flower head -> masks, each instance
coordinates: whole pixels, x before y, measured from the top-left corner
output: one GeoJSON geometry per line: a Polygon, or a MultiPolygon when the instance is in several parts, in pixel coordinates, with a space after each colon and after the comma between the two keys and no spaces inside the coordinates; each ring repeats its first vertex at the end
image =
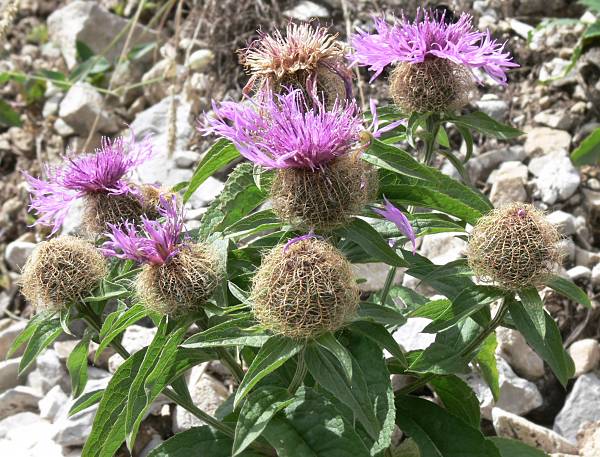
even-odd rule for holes
{"type": "Polygon", "coordinates": [[[178,210],[176,197],[172,196],[170,201],[161,196],[161,203],[158,209],[160,215],[166,219],[164,223],[141,216],[141,229],[131,222],[125,222],[120,226],[109,224],[111,232],[107,234],[109,240],[104,243],[101,250],[106,256],[132,260],[141,263],[156,265],[163,265],[179,252],[183,243],[182,236],[183,228],[183,214],[178,210]]]}
{"type": "Polygon", "coordinates": [[[384,202],[385,204],[384,209],[373,208],[373,211],[382,216],[386,219],[394,223],[399,230],[403,234],[411,241],[413,249],[413,255],[416,250],[416,240],[415,233],[407,217],[396,207],[388,200],[384,196],[384,202]]]}
{"type": "Polygon", "coordinates": [[[44,310],[59,311],[67,308],[74,302],[82,299],[94,288],[107,273],[106,260],[94,245],[82,239],[64,235],[39,243],[27,261],[23,269],[21,280],[22,294],[39,311],[44,310]]]}
{"type": "Polygon", "coordinates": [[[118,195],[124,195],[136,192],[124,178],[129,172],[149,158],[152,154],[152,146],[148,137],[137,143],[132,136],[128,139],[120,137],[112,141],[103,137],[101,147],[93,153],[77,157],[73,156],[64,157],[65,162],[61,167],[46,167],[47,180],[36,178],[24,172],[24,176],[31,188],[31,200],[30,209],[34,210],[39,217],[35,224],[51,225],[54,233],[59,230],[72,204],[76,200],[85,196],[100,193],[118,195]]]}
{"type": "Polygon", "coordinates": [[[471,70],[481,69],[497,82],[503,85],[507,83],[506,70],[519,66],[513,61],[509,52],[505,51],[505,45],[492,38],[489,31],[481,32],[473,28],[471,15],[463,13],[456,23],[447,24],[443,15],[437,15],[427,10],[420,9],[415,20],[411,23],[403,15],[401,20],[396,19],[392,25],[388,24],[383,17],[374,17],[376,33],[370,34],[360,29],[351,40],[355,52],[351,57],[352,63],[367,66],[375,73],[372,80],[378,77],[387,65],[398,63],[421,63],[430,58],[446,59],[471,70]]]}
{"type": "Polygon", "coordinates": [[[265,327],[274,333],[284,335],[291,338],[314,338],[328,331],[335,332],[348,322],[355,314],[358,306],[360,295],[350,263],[338,249],[325,241],[314,237],[309,237],[289,245],[277,245],[263,259],[259,268],[254,276],[250,300],[255,318],[265,327]]]}
{"type": "Polygon", "coordinates": [[[313,27],[308,24],[298,24],[290,23],[287,27],[284,35],[278,30],[271,35],[260,33],[260,38],[252,42],[249,47],[241,51],[240,58],[241,63],[246,67],[251,76],[244,92],[250,91],[258,80],[261,80],[260,89],[268,88],[273,89],[275,84],[285,84],[295,80],[306,84],[309,93],[313,93],[320,78],[327,79],[327,74],[322,71],[327,69],[332,75],[337,75],[342,83],[345,98],[349,98],[352,92],[350,75],[345,65],[343,48],[337,40],[337,35],[332,35],[323,27],[313,27]]]}
{"type": "Polygon", "coordinates": [[[560,261],[561,255],[559,244],[560,236],[556,228],[548,222],[542,212],[529,204],[517,202],[493,210],[479,219],[475,225],[469,238],[467,257],[472,270],[479,279],[494,283],[505,290],[518,290],[526,287],[542,285],[560,261]]]}
{"type": "Polygon", "coordinates": [[[334,158],[347,155],[358,140],[361,128],[361,119],[355,102],[343,103],[336,101],[331,110],[327,110],[321,105],[308,108],[306,101],[300,90],[294,90],[284,95],[268,94],[255,100],[240,103],[224,102],[219,106],[213,105],[215,115],[208,120],[208,127],[202,130],[206,133],[213,133],[231,140],[247,159],[268,169],[297,168],[317,169],[334,158]]]}

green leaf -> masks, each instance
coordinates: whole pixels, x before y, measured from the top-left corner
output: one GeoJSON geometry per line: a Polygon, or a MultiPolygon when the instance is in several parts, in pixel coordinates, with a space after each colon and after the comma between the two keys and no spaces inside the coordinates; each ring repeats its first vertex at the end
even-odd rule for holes
{"type": "Polygon", "coordinates": [[[88,367],[87,358],[90,339],[89,334],[86,333],[82,339],[74,348],[68,358],[66,364],[70,375],[72,388],[72,397],[75,398],[79,397],[84,391],[88,378],[88,367]]]}
{"type": "Polygon", "coordinates": [[[85,43],[77,39],[76,44],[76,52],[77,60],[81,62],[87,61],[88,59],[92,58],[95,54],[93,50],[85,43]]]}
{"type": "Polygon", "coordinates": [[[583,290],[574,284],[571,280],[555,275],[554,275],[546,281],[545,285],[573,301],[589,308],[592,308],[591,300],[583,290]]]}
{"type": "Polygon", "coordinates": [[[368,322],[354,322],[350,327],[351,331],[371,340],[382,348],[387,350],[403,367],[407,367],[408,365],[405,355],[399,345],[386,328],[381,325],[368,322]]]}
{"type": "MultiPolygon", "coordinates": [[[[352,333],[347,345],[357,367],[362,373],[366,386],[366,391],[374,407],[374,411],[381,427],[378,437],[372,444],[367,444],[372,456],[380,456],[391,444],[395,426],[395,418],[396,412],[394,402],[394,396],[390,373],[385,360],[382,356],[380,347],[371,340],[363,338],[352,333]]],[[[360,433],[364,443],[371,443],[366,434],[360,433]]],[[[356,383],[356,388],[362,388],[360,384],[356,383]]]]}
{"type": "Polygon", "coordinates": [[[381,428],[375,415],[374,408],[366,394],[367,389],[362,370],[357,366],[357,371],[353,371],[352,379],[348,380],[341,365],[335,356],[328,351],[313,345],[309,345],[306,350],[304,356],[308,370],[317,383],[332,394],[340,401],[350,409],[372,439],[377,437],[381,428]]]}
{"type": "Polygon", "coordinates": [[[474,428],[479,430],[480,424],[480,408],[478,399],[473,391],[463,380],[458,377],[453,375],[447,376],[440,376],[431,380],[432,386],[448,412],[461,419],[474,428]]]}
{"type": "Polygon", "coordinates": [[[147,308],[141,304],[136,304],[128,309],[119,309],[115,311],[107,316],[99,334],[100,339],[100,343],[95,353],[94,363],[96,363],[103,351],[109,346],[111,342],[127,328],[148,315],[148,308],[147,308]]]}
{"type": "Polygon", "coordinates": [[[509,311],[516,327],[523,335],[528,343],[540,357],[546,361],[564,387],[570,378],[574,376],[575,369],[573,361],[563,347],[560,332],[556,323],[552,317],[546,312],[544,314],[546,331],[544,337],[540,334],[529,314],[522,303],[510,297],[509,302],[509,311]]]}
{"type": "Polygon", "coordinates": [[[200,238],[206,240],[210,234],[223,231],[230,226],[249,214],[262,203],[266,200],[267,195],[264,191],[259,190],[254,181],[252,173],[253,169],[252,164],[245,162],[238,165],[230,174],[221,193],[211,204],[205,213],[202,219],[202,224],[199,232],[200,238]]]}
{"type": "Polygon", "coordinates": [[[472,135],[469,129],[461,125],[456,125],[457,129],[462,136],[465,142],[466,146],[466,154],[464,159],[464,163],[468,162],[472,156],[473,152],[473,147],[474,143],[472,135]]]}
{"type": "Polygon", "coordinates": [[[405,267],[409,265],[400,257],[396,253],[375,229],[368,223],[362,219],[354,218],[351,222],[336,231],[340,235],[352,241],[358,245],[375,259],[394,266],[405,267]]]}
{"type": "Polygon", "coordinates": [[[334,405],[311,389],[301,387],[296,394],[293,403],[286,407],[283,413],[272,418],[263,434],[267,440],[275,449],[279,457],[370,457],[370,453],[355,431],[352,424],[342,418],[334,405]]]}
{"type": "Polygon", "coordinates": [[[578,4],[579,3],[586,6],[591,9],[597,12],[600,12],[600,0],[578,0],[578,4]]]}
{"type": "Polygon", "coordinates": [[[7,358],[9,358],[24,344],[29,341],[37,329],[44,321],[52,319],[53,314],[48,312],[43,312],[35,315],[27,322],[26,326],[23,330],[15,339],[12,343],[7,353],[7,358]]]}
{"type": "Polygon", "coordinates": [[[448,118],[445,120],[453,123],[458,126],[462,126],[476,130],[488,136],[501,139],[509,139],[519,137],[525,133],[516,128],[500,123],[483,112],[478,111],[460,116],[448,118]]]}
{"type": "Polygon", "coordinates": [[[359,309],[357,315],[354,320],[358,322],[358,320],[388,325],[398,326],[402,325],[406,322],[406,318],[400,311],[389,306],[385,306],[381,304],[366,302],[360,302],[359,309]]]}
{"type": "Polygon", "coordinates": [[[260,380],[278,368],[295,355],[302,349],[304,343],[281,336],[273,336],[263,345],[253,361],[239,386],[235,396],[234,407],[236,409],[240,402],[260,380]]]}
{"type": "Polygon", "coordinates": [[[491,391],[495,402],[497,402],[500,396],[499,375],[495,354],[497,345],[497,341],[495,333],[491,333],[486,339],[480,349],[474,361],[491,391]]]}
{"type": "Polygon", "coordinates": [[[117,369],[104,392],[94,419],[92,429],[82,451],[82,457],[112,457],[126,438],[125,427],[125,410],[128,392],[132,382],[136,375],[143,361],[145,354],[145,347],[131,356],[117,369]]]}
{"type": "Polygon", "coordinates": [[[521,302],[536,330],[541,337],[544,338],[546,333],[546,320],[543,302],[536,288],[534,287],[531,287],[518,291],[521,302]]]}
{"type": "MultiPolygon", "coordinates": [[[[147,457],[231,457],[231,452],[232,440],[228,437],[206,426],[195,427],[175,435],[151,451],[147,457]]],[[[246,451],[241,454],[237,454],[241,457],[264,457],[264,455],[251,451],[246,451]]]]}
{"type": "Polygon", "coordinates": [[[331,353],[338,361],[343,369],[345,375],[348,382],[351,382],[352,378],[352,359],[349,353],[339,341],[335,337],[331,332],[327,332],[314,340],[318,345],[331,353]]]}
{"type": "Polygon", "coordinates": [[[225,166],[240,156],[240,154],[232,143],[224,139],[220,139],[206,152],[195,170],[188,187],[183,197],[183,202],[186,203],[200,186],[206,179],[225,166]]]}
{"type": "Polygon", "coordinates": [[[363,159],[379,168],[388,170],[393,172],[423,180],[435,180],[434,175],[430,168],[421,164],[417,161],[405,151],[392,145],[388,145],[376,140],[372,140],[368,150],[362,156],[363,159]]]}
{"type": "Polygon", "coordinates": [[[114,282],[107,279],[103,279],[101,283],[99,288],[93,296],[86,297],[84,300],[87,303],[95,303],[108,301],[108,300],[128,297],[131,293],[125,286],[119,283],[114,282]]]}
{"type": "Polygon", "coordinates": [[[242,452],[257,438],[261,435],[274,415],[291,404],[293,400],[290,398],[290,394],[285,388],[273,386],[265,386],[250,394],[248,396],[240,411],[239,417],[236,426],[232,455],[234,456],[238,455],[242,452]]]}
{"type": "Polygon", "coordinates": [[[18,372],[19,376],[29,368],[39,354],[57,339],[63,332],[59,318],[44,319],[36,327],[29,341],[19,364],[18,372]]]}
{"type": "Polygon", "coordinates": [[[94,405],[98,403],[102,398],[104,393],[104,389],[99,389],[85,393],[80,396],[76,400],[72,405],[68,413],[69,417],[94,405]]]}
{"type": "Polygon", "coordinates": [[[428,317],[434,320],[423,331],[427,333],[436,333],[445,330],[459,322],[467,317],[471,316],[483,308],[489,306],[500,299],[504,296],[504,292],[497,288],[491,286],[479,285],[465,288],[462,292],[446,305],[445,309],[440,309],[437,315],[433,316],[423,316],[420,308],[413,313],[421,317],[428,317]]]}
{"type": "Polygon", "coordinates": [[[250,236],[252,234],[268,230],[279,229],[282,225],[282,224],[278,217],[274,214],[272,210],[268,209],[268,210],[259,211],[242,218],[224,230],[224,234],[228,237],[234,238],[250,236]]]}
{"type": "Polygon", "coordinates": [[[491,437],[487,439],[494,444],[500,453],[501,457],[549,457],[546,453],[538,449],[529,446],[519,441],[507,438],[499,437],[491,437]]]}
{"type": "Polygon", "coordinates": [[[15,111],[14,111],[10,105],[3,100],[0,99],[0,125],[8,127],[21,127],[22,123],[20,119],[20,115],[15,111]]]}
{"type": "Polygon", "coordinates": [[[600,128],[598,128],[585,138],[581,143],[571,154],[571,159],[574,165],[579,166],[586,165],[594,165],[600,162],[600,128]]]}
{"type": "Polygon", "coordinates": [[[450,196],[439,187],[432,185],[423,185],[419,183],[411,184],[393,184],[389,185],[383,182],[380,191],[384,195],[393,203],[397,205],[412,206],[422,207],[440,211],[449,214],[473,225],[484,214],[479,210],[475,209],[464,200],[458,197],[450,196]]]}
{"type": "Polygon", "coordinates": [[[416,441],[419,447],[421,457],[501,457],[496,447],[483,436],[479,430],[473,428],[430,401],[414,397],[404,396],[397,396],[396,401],[397,410],[396,421],[399,427],[416,441]]]}
{"type": "Polygon", "coordinates": [[[148,43],[143,43],[133,46],[127,55],[127,59],[134,61],[142,59],[145,56],[152,51],[157,48],[158,42],[150,42],[148,43]]]}
{"type": "Polygon", "coordinates": [[[246,316],[241,318],[231,319],[216,325],[206,330],[191,336],[182,345],[181,347],[190,348],[229,347],[238,346],[243,346],[260,347],[268,341],[270,336],[264,333],[264,330],[256,326],[254,322],[246,316]]]}

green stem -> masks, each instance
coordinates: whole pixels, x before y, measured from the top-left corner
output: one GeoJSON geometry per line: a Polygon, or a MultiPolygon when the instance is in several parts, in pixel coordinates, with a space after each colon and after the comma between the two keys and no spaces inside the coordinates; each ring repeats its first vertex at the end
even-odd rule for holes
{"type": "MultiPolygon", "coordinates": [[[[494,318],[490,321],[481,334],[480,334],[465,347],[460,353],[460,357],[468,356],[482,344],[489,335],[495,331],[502,321],[508,310],[508,306],[507,301],[503,300],[494,318]]],[[[415,382],[399,390],[397,394],[406,395],[424,386],[436,376],[432,374],[426,374],[415,382]]]]}
{"type": "MultiPolygon", "coordinates": [[[[238,384],[240,383],[244,376],[244,370],[231,354],[229,353],[227,349],[222,347],[217,347],[219,348],[215,348],[218,355],[223,364],[227,367],[231,374],[238,384]]],[[[206,321],[207,317],[206,316],[201,320],[196,320],[196,325],[201,331],[205,330],[206,326],[206,321]]]]}
{"type": "Polygon", "coordinates": [[[220,358],[223,363],[229,370],[231,374],[239,385],[244,376],[244,372],[241,366],[237,362],[234,357],[230,354],[226,348],[217,348],[217,352],[220,358]]]}
{"type": "Polygon", "coordinates": [[[433,114],[428,117],[426,122],[425,143],[424,159],[423,162],[426,165],[431,165],[433,160],[435,151],[435,147],[437,143],[437,138],[440,127],[439,117],[433,114]]]}
{"type": "Polygon", "coordinates": [[[385,305],[391,288],[394,282],[395,277],[397,272],[397,267],[391,266],[388,271],[387,275],[381,295],[381,301],[380,299],[381,304],[385,305]]]}
{"type": "Polygon", "coordinates": [[[299,355],[296,370],[293,378],[288,388],[289,393],[293,396],[302,383],[304,379],[307,372],[307,368],[304,357],[304,350],[302,350],[299,355]]]}

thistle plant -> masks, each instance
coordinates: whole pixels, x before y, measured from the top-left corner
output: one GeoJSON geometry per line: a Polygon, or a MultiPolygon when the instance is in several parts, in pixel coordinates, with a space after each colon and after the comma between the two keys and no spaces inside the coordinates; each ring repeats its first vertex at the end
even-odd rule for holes
{"type": "Polygon", "coordinates": [[[307,338],[316,337],[326,332],[335,332],[348,322],[358,308],[359,292],[350,264],[338,250],[327,242],[310,235],[291,240],[284,245],[277,246],[265,256],[253,280],[251,298],[253,313],[259,322],[274,333],[294,338],[307,338]]]}
{"type": "Polygon", "coordinates": [[[261,33],[260,38],[252,42],[250,46],[240,52],[240,61],[250,75],[248,83],[244,89],[245,94],[254,90],[258,93],[269,91],[280,93],[292,88],[300,90],[304,93],[307,102],[322,103],[331,108],[337,100],[352,100],[352,75],[347,66],[344,48],[338,40],[323,27],[314,27],[309,24],[298,24],[290,23],[285,30],[285,36],[279,31],[275,31],[272,35],[261,33]]]}
{"type": "Polygon", "coordinates": [[[62,236],[40,243],[27,261],[23,269],[21,280],[21,290],[26,299],[39,311],[59,311],[67,309],[98,286],[101,280],[108,272],[106,262],[97,248],[87,241],[71,236],[62,236]]]}
{"type": "Polygon", "coordinates": [[[34,211],[37,217],[35,224],[52,226],[52,234],[58,232],[74,202],[82,199],[84,203],[84,225],[89,234],[101,234],[106,228],[108,223],[117,223],[127,220],[138,220],[143,213],[153,214],[157,212],[151,203],[156,201],[156,189],[152,186],[144,186],[140,188],[127,180],[126,175],[152,156],[152,145],[149,137],[137,143],[132,136],[127,139],[121,137],[114,140],[103,138],[101,147],[93,153],[80,156],[65,156],[62,165],[54,167],[47,166],[45,170],[46,179],[36,178],[26,173],[24,175],[31,189],[31,202],[30,209],[34,211]]]}
{"type": "Polygon", "coordinates": [[[106,236],[110,239],[102,244],[102,252],[109,257],[132,260],[143,266],[136,280],[136,291],[145,306],[162,314],[179,315],[197,310],[212,294],[219,281],[219,268],[216,256],[207,245],[200,243],[192,243],[183,237],[183,212],[178,210],[176,197],[172,196],[170,200],[161,198],[158,214],[164,217],[164,222],[149,219],[145,216],[141,217],[140,229],[135,224],[126,221],[120,226],[109,224],[110,232],[106,236]]]}
{"type": "Polygon", "coordinates": [[[543,213],[531,205],[527,204],[514,203],[492,211],[478,220],[470,236],[468,254],[469,263],[474,272],[479,278],[493,282],[508,290],[518,290],[529,287],[542,285],[554,271],[561,257],[558,242],[561,238],[556,228],[546,221],[543,213]]]}
{"type": "MultiPolygon", "coordinates": [[[[346,85],[342,47],[322,29],[292,24],[284,33],[263,34],[241,58],[251,73],[249,85],[255,97],[217,104],[201,131],[219,137],[200,162],[192,178],[174,190],[136,189],[124,176],[145,158],[149,149],[140,145],[127,154],[122,143],[106,143],[100,152],[52,172],[48,182],[29,178],[39,222],[59,228],[69,203],[78,198],[144,198],[159,205],[155,214],[122,211],[105,227],[100,250],[109,258],[108,267],[94,246],[62,237],[43,243],[24,269],[25,297],[47,311],[34,317],[15,345],[28,344],[21,372],[76,319],[85,321],[88,336],[100,342],[99,354],[110,345],[125,359],[104,391],[77,399],[73,412],[99,401],[92,431],[83,450],[82,457],[112,457],[124,442],[132,450],[141,424],[155,400],[162,394],[206,424],[176,434],[150,453],[149,457],[186,456],[388,457],[405,455],[391,440],[395,424],[404,432],[407,447],[418,447],[421,457],[447,456],[498,457],[535,452],[523,444],[481,434],[479,401],[460,375],[477,368],[496,399],[500,396],[494,330],[501,325],[519,330],[564,386],[574,374],[573,364],[563,347],[557,325],[544,308],[538,288],[547,287],[588,307],[591,301],[577,286],[551,272],[558,255],[556,233],[532,205],[520,203],[496,210],[482,192],[437,170],[435,159],[439,152],[463,172],[461,160],[452,155],[446,128],[455,128],[466,141],[469,159],[475,134],[511,139],[523,133],[477,112],[460,112],[483,71],[501,85],[507,82],[506,71],[517,65],[502,45],[472,28],[470,16],[463,14],[456,23],[422,10],[412,22],[405,18],[390,25],[376,17],[376,33],[357,32],[350,59],[379,73],[394,64],[390,84],[395,107],[371,102],[372,116],[361,113],[346,85]],[[183,376],[192,366],[220,360],[229,372],[233,396],[212,417],[193,403],[183,376]],[[197,230],[185,230],[182,208],[205,179],[240,158],[246,159],[231,172],[221,194],[208,207],[197,230]],[[468,257],[440,266],[418,253],[419,237],[446,232],[470,239],[468,257]],[[435,334],[435,342],[423,350],[405,351],[392,335],[406,320],[416,316],[431,319],[426,331],[435,334]],[[148,316],[158,329],[151,345],[131,355],[118,342],[126,326],[148,316]],[[373,262],[389,264],[389,273],[380,291],[362,290],[354,265],[373,262]],[[436,299],[395,283],[398,268],[434,290],[436,299]],[[410,382],[394,391],[390,375],[403,374],[410,382]],[[81,246],[81,256],[69,250],[67,267],[60,266],[66,246],[81,246]],[[438,398],[436,403],[420,398],[426,385],[438,398]],[[42,295],[49,283],[68,296],[42,295]],[[327,78],[342,78],[330,92],[327,78]]],[[[84,390],[86,357],[70,364],[75,398],[84,390]]]]}
{"type": "Polygon", "coordinates": [[[236,145],[243,156],[264,168],[278,170],[270,189],[274,211],[285,221],[301,229],[329,230],[343,224],[351,216],[358,213],[373,197],[377,190],[376,173],[372,167],[360,159],[359,136],[362,129],[362,120],[355,102],[351,103],[336,101],[330,111],[322,105],[309,106],[301,91],[293,90],[286,94],[279,95],[268,93],[248,103],[225,102],[213,108],[215,113],[204,132],[213,133],[230,140],[236,145]]]}

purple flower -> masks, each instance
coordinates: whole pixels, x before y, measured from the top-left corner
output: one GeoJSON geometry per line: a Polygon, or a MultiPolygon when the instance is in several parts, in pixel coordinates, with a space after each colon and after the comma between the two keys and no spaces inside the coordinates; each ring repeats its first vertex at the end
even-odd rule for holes
{"type": "Polygon", "coordinates": [[[177,200],[175,196],[168,200],[161,196],[158,211],[166,220],[162,223],[142,216],[140,229],[130,222],[126,222],[120,226],[109,224],[111,232],[106,234],[109,240],[103,243],[101,250],[105,256],[133,260],[139,263],[146,263],[156,265],[162,265],[178,253],[184,244],[182,237],[183,227],[183,214],[177,209],[177,200]]]}
{"type": "Polygon", "coordinates": [[[48,225],[53,227],[52,234],[59,230],[73,202],[87,194],[96,193],[119,194],[136,193],[124,178],[130,171],[149,158],[152,154],[152,147],[149,136],[140,142],[135,142],[133,133],[128,140],[120,137],[111,142],[107,137],[102,139],[101,147],[93,153],[80,156],[64,156],[65,163],[58,167],[46,167],[47,180],[43,180],[32,176],[25,172],[23,174],[31,189],[31,197],[30,210],[34,210],[39,219],[34,224],[48,225]]]}
{"type": "Polygon", "coordinates": [[[206,134],[213,133],[232,141],[245,158],[268,169],[289,168],[306,168],[315,169],[334,158],[348,154],[358,139],[361,128],[361,117],[354,101],[348,103],[336,101],[331,110],[326,110],[322,105],[309,109],[307,104],[300,90],[294,90],[284,95],[274,95],[268,92],[254,99],[243,102],[224,102],[219,106],[213,103],[214,117],[208,119],[208,126],[201,130],[206,134]]]}
{"type": "Polygon", "coordinates": [[[373,211],[382,216],[386,219],[394,223],[399,230],[403,234],[411,241],[413,249],[412,251],[414,255],[416,251],[416,236],[408,218],[396,207],[388,200],[384,197],[385,204],[384,209],[373,208],[373,211]]]}
{"type": "Polygon", "coordinates": [[[307,234],[295,237],[289,240],[288,241],[284,246],[283,250],[284,254],[289,248],[289,247],[298,242],[303,241],[310,239],[325,239],[321,236],[317,235],[312,230],[307,233],[307,234]]]}
{"type": "Polygon", "coordinates": [[[355,49],[354,54],[350,56],[352,63],[367,66],[375,73],[371,80],[377,78],[386,66],[400,62],[419,63],[428,58],[436,57],[449,60],[472,70],[481,69],[502,86],[507,83],[506,70],[520,66],[513,61],[510,53],[504,51],[505,43],[502,44],[491,38],[490,31],[480,32],[473,28],[471,15],[463,13],[456,23],[446,24],[443,15],[433,15],[431,11],[419,9],[416,19],[412,23],[403,16],[401,20],[395,19],[392,25],[388,24],[383,17],[373,17],[376,33],[370,34],[359,29],[350,41],[355,49]]]}
{"type": "Polygon", "coordinates": [[[389,123],[383,127],[379,128],[379,117],[377,111],[377,100],[370,98],[370,111],[372,115],[372,122],[368,129],[371,134],[373,138],[379,138],[382,134],[390,131],[396,128],[401,125],[407,126],[408,122],[407,119],[402,119],[395,121],[389,123]]]}

